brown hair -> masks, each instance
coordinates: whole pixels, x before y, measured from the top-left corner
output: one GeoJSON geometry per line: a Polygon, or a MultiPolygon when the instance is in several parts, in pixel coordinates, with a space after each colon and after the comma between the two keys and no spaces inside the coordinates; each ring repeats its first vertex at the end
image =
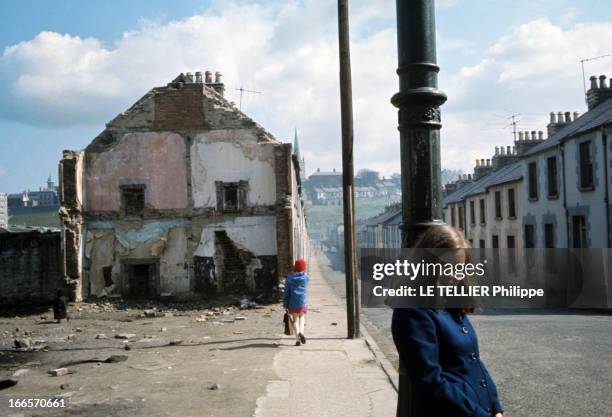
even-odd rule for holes
{"type": "MultiPolygon", "coordinates": [[[[414,247],[421,249],[463,249],[466,263],[471,262],[471,257],[468,250],[471,246],[457,229],[448,225],[440,225],[428,228],[418,239],[414,247]]],[[[454,309],[447,309],[458,311],[465,313],[474,313],[474,307],[464,307],[466,308],[454,309]]],[[[462,282],[463,285],[471,285],[472,280],[467,276],[462,282]]]]}

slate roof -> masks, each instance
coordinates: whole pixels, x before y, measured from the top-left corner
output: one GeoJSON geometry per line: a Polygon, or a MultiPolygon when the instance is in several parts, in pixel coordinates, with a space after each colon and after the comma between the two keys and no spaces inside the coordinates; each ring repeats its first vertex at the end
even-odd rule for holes
{"type": "Polygon", "coordinates": [[[527,152],[524,156],[530,156],[554,147],[572,137],[599,127],[603,125],[612,123],[612,98],[607,100],[593,109],[585,113],[550,137],[542,143],[534,147],[527,152]]]}
{"type": "Polygon", "coordinates": [[[443,200],[443,206],[445,207],[449,204],[456,203],[463,200],[467,197],[477,194],[485,193],[490,187],[510,182],[521,180],[523,169],[520,161],[513,164],[506,166],[483,177],[476,181],[467,184],[450,194],[443,200]]]}

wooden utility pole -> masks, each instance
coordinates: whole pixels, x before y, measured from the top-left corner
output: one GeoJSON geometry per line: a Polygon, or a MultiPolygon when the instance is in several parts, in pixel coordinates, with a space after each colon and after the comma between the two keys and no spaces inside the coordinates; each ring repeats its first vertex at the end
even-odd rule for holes
{"type": "Polygon", "coordinates": [[[353,156],[353,126],[352,89],[350,55],[349,32],[348,0],[338,0],[338,10],[340,81],[341,111],[342,142],[343,180],[344,241],[344,250],[347,306],[348,338],[352,339],[360,337],[360,292],[357,271],[355,225],[354,171],[353,156]]]}
{"type": "MultiPolygon", "coordinates": [[[[407,248],[414,246],[419,235],[431,227],[442,225],[442,207],[440,149],[440,134],[441,124],[440,107],[446,100],[446,95],[438,89],[435,29],[435,13],[434,0],[396,0],[397,18],[399,92],[392,97],[392,102],[399,110],[400,151],[402,188],[402,247],[407,248]]],[[[398,417],[408,417],[412,415],[417,393],[412,389],[410,381],[403,371],[404,365],[400,361],[400,380],[398,398],[398,417]]]]}

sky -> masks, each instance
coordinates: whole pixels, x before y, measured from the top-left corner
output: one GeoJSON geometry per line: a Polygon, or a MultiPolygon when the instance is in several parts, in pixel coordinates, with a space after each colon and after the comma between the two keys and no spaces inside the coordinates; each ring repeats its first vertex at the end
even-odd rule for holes
{"type": "MultiPolygon", "coordinates": [[[[115,115],[123,111],[153,87],[164,85],[181,72],[222,71],[228,100],[239,102],[239,87],[262,92],[243,96],[243,111],[282,141],[290,142],[297,127],[307,171],[341,169],[341,154],[336,2],[319,0],[36,0],[3,0],[0,4],[3,26],[0,32],[0,192],[18,192],[43,186],[50,173],[57,182],[57,165],[64,149],[83,149],[115,115]]],[[[513,144],[509,116],[518,112],[518,130],[545,130],[549,112],[586,111],[580,60],[612,53],[612,25],[609,0],[436,0],[438,62],[440,66],[439,88],[449,96],[442,110],[442,167],[471,172],[475,158],[490,158],[495,147],[513,144]]],[[[398,89],[395,2],[391,0],[350,0],[351,49],[355,132],[355,169],[367,168],[389,175],[399,171],[399,135],[397,129],[397,110],[389,102],[398,89]]],[[[612,74],[612,57],[586,62],[586,75],[612,74]]]]}

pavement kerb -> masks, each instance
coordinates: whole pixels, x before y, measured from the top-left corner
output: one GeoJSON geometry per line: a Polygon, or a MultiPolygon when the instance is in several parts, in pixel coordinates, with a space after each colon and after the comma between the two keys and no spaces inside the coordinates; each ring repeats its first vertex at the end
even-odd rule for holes
{"type": "MultiPolygon", "coordinates": [[[[398,392],[399,380],[399,375],[386,356],[379,347],[375,340],[369,333],[366,328],[364,324],[360,324],[360,330],[366,344],[372,353],[387,376],[391,385],[392,385],[395,391],[398,392]]],[[[365,318],[361,317],[361,321],[365,318]]]]}

